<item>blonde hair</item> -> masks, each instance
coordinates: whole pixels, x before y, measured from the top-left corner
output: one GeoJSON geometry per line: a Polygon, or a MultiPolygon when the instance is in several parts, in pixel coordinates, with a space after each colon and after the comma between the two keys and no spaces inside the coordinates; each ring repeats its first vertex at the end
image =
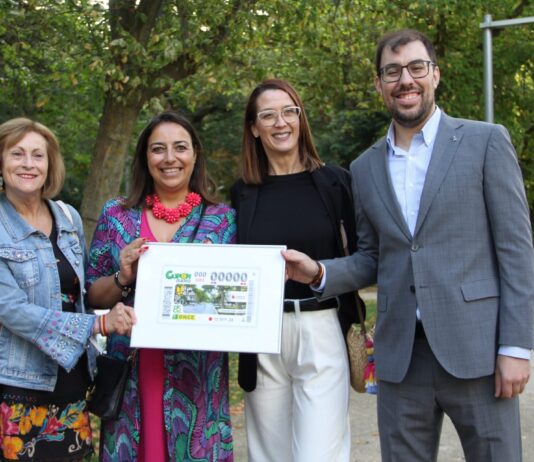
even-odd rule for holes
{"type": "Polygon", "coordinates": [[[2,158],[1,154],[8,148],[14,145],[29,133],[34,132],[40,135],[46,140],[47,144],[48,172],[42,192],[42,198],[52,198],[60,192],[63,186],[65,177],[65,168],[63,158],[61,154],[58,140],[51,130],[42,124],[24,117],[11,119],[0,125],[0,168],[1,166],[2,158]]]}

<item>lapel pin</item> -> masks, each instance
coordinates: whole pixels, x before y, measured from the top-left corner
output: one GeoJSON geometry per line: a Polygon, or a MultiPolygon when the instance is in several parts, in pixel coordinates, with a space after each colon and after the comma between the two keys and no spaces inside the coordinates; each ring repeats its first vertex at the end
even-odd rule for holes
{"type": "Polygon", "coordinates": [[[457,141],[457,137],[456,136],[452,136],[450,139],[450,141],[455,142],[457,141]]]}

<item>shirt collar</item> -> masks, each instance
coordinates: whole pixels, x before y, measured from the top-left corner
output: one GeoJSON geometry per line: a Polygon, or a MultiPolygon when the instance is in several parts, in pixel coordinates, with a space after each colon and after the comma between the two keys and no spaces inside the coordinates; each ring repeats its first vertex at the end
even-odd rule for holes
{"type": "MultiPolygon", "coordinates": [[[[428,146],[432,143],[437,135],[440,120],[442,111],[437,105],[436,108],[432,115],[424,125],[419,133],[422,135],[424,144],[428,146]]],[[[393,152],[395,149],[394,136],[394,132],[393,121],[389,127],[386,138],[389,152],[393,152]]]]}

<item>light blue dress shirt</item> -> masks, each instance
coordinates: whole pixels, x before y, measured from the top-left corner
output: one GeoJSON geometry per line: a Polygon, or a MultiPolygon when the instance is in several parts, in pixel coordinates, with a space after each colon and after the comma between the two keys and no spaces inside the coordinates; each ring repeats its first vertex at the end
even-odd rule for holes
{"type": "Polygon", "coordinates": [[[418,215],[421,197],[428,168],[441,116],[441,110],[437,107],[433,114],[421,130],[413,136],[410,148],[406,151],[395,145],[393,124],[390,125],[387,135],[388,157],[389,170],[393,186],[401,211],[411,233],[413,235],[418,215]]]}

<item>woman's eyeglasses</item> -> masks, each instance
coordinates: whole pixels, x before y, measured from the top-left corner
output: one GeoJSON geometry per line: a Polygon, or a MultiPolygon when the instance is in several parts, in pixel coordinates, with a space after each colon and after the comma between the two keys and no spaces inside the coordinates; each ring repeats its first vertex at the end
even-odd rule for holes
{"type": "Polygon", "coordinates": [[[286,106],[281,111],[271,110],[264,110],[257,113],[257,118],[261,125],[265,127],[270,127],[275,125],[280,116],[286,123],[291,124],[296,122],[299,118],[301,112],[301,108],[297,106],[286,106]]]}

